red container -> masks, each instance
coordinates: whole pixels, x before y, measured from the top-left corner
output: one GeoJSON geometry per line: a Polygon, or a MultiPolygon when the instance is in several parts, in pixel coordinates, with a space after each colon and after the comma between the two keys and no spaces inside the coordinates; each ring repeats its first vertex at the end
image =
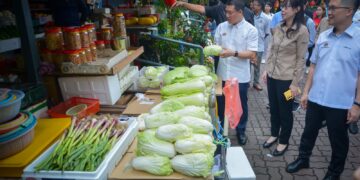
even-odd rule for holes
{"type": "Polygon", "coordinates": [[[175,6],[176,2],[176,0],[165,0],[165,4],[171,8],[174,6],[175,6]]]}
{"type": "Polygon", "coordinates": [[[87,108],[79,112],[76,116],[78,118],[82,118],[86,116],[96,114],[100,109],[99,101],[98,99],[94,99],[78,97],[73,97],[61,103],[47,111],[51,118],[58,118],[71,117],[67,115],[66,116],[66,111],[71,108],[77,105],[82,104],[86,104],[87,106],[87,108]]]}

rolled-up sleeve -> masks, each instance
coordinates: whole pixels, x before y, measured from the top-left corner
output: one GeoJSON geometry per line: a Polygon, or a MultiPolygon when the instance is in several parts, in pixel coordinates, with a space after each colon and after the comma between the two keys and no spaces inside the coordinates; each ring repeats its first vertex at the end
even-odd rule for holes
{"type": "Polygon", "coordinates": [[[258,32],[256,28],[251,28],[251,31],[250,29],[248,34],[247,41],[247,50],[250,51],[258,51],[258,32]]]}
{"type": "Polygon", "coordinates": [[[321,39],[321,35],[320,35],[316,42],[315,47],[313,50],[312,55],[310,59],[310,62],[314,64],[316,64],[319,57],[318,54],[319,56],[319,42],[323,41],[321,39]]]}
{"type": "Polygon", "coordinates": [[[304,55],[307,50],[309,39],[309,34],[307,30],[307,29],[302,28],[300,33],[296,42],[296,50],[297,48],[296,55],[296,61],[294,73],[294,78],[292,82],[292,85],[297,86],[302,77],[304,69],[305,60],[304,59],[304,55]]]}

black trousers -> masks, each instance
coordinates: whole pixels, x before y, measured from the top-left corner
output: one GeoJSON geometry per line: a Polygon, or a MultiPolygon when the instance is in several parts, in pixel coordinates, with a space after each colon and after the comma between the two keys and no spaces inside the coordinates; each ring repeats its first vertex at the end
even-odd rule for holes
{"type": "Polygon", "coordinates": [[[292,81],[290,80],[287,81],[274,79],[268,76],[267,84],[269,101],[270,106],[271,122],[271,136],[275,137],[279,137],[279,144],[289,144],[289,139],[291,135],[293,124],[293,115],[292,110],[293,100],[287,101],[283,93],[288,90],[290,85],[292,81]]]}
{"type": "Polygon", "coordinates": [[[317,137],[323,120],[326,120],[328,132],[329,137],[332,150],[332,154],[330,164],[328,168],[328,172],[334,175],[339,175],[343,172],[346,159],[349,147],[348,125],[346,124],[347,118],[347,114],[348,110],[342,109],[338,109],[326,107],[309,101],[306,114],[304,131],[302,135],[299,150],[299,158],[310,158],[317,137]]]}

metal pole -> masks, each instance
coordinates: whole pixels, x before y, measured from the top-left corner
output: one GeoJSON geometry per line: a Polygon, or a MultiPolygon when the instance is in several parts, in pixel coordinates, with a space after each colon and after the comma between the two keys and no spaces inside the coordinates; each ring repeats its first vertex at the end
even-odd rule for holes
{"type": "Polygon", "coordinates": [[[13,1],[14,11],[16,16],[16,20],[17,26],[20,32],[21,46],[22,55],[25,62],[26,73],[27,75],[26,77],[28,82],[35,83],[39,83],[40,81],[40,77],[38,72],[39,66],[39,57],[37,47],[35,41],[35,37],[33,29],[32,21],[29,7],[28,0],[15,0],[13,1]]]}

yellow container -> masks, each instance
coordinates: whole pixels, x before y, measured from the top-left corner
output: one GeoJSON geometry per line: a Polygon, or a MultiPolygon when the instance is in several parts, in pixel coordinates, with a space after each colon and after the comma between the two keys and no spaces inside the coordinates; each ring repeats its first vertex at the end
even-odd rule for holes
{"type": "Polygon", "coordinates": [[[35,136],[32,143],[29,146],[19,153],[5,159],[0,160],[0,177],[21,177],[24,168],[28,165],[35,159],[44,151],[49,147],[59,138],[60,138],[64,131],[70,126],[71,122],[71,118],[58,118],[54,119],[39,119],[35,128],[35,136]]]}

